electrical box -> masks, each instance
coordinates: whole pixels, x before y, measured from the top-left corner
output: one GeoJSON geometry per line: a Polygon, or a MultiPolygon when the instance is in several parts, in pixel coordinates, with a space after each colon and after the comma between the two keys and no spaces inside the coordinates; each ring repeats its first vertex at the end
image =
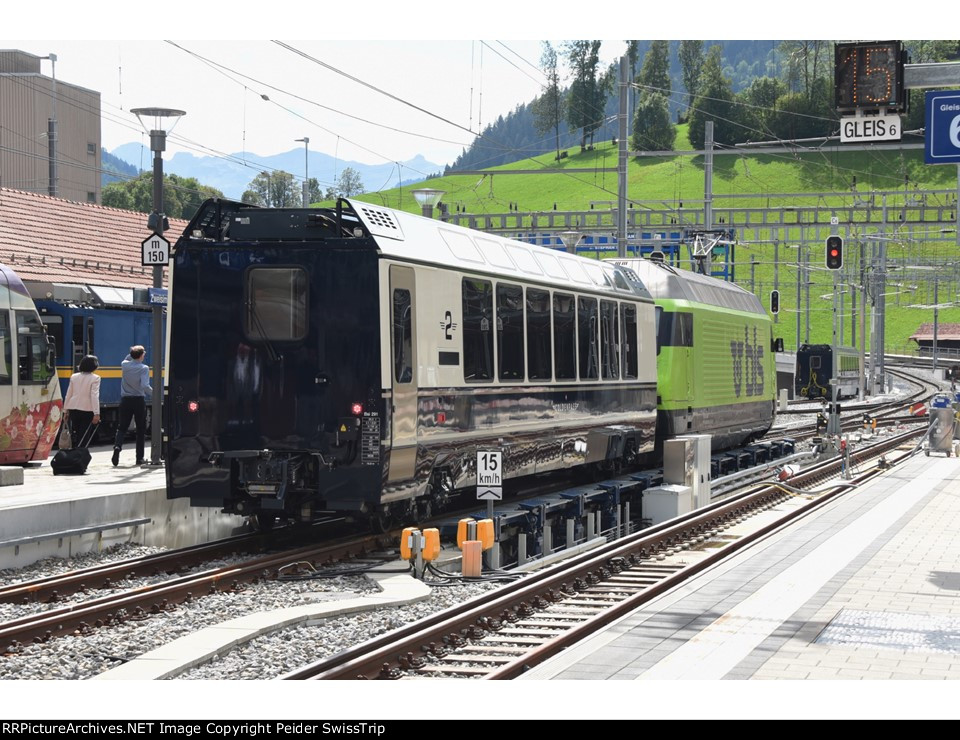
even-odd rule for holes
{"type": "Polygon", "coordinates": [[[693,494],[693,506],[697,509],[709,505],[711,498],[711,435],[683,435],[664,442],[664,483],[691,487],[693,494]]]}
{"type": "Polygon", "coordinates": [[[643,492],[642,505],[642,518],[650,520],[652,525],[658,524],[690,512],[694,509],[692,487],[672,484],[664,484],[664,485],[647,489],[643,492]]]}

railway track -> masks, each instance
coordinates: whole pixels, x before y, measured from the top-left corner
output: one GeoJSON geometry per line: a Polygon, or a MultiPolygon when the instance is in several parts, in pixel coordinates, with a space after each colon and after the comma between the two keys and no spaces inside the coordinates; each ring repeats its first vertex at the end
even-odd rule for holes
{"type": "MultiPolygon", "coordinates": [[[[841,482],[808,501],[803,494],[778,484],[766,485],[730,498],[689,515],[642,531],[506,586],[496,592],[411,625],[284,676],[289,680],[450,678],[511,679],[692,576],[798,517],[806,515],[878,471],[871,470],[850,481],[841,482]],[[754,525],[732,534],[726,532],[756,515],[754,525]]],[[[853,453],[851,464],[857,467],[914,439],[921,433],[914,429],[853,453]]],[[[812,467],[790,481],[797,485],[812,485],[836,475],[843,461],[834,460],[812,467]]]]}
{"type": "MultiPolygon", "coordinates": [[[[207,594],[243,588],[245,584],[274,577],[293,563],[309,563],[312,568],[350,559],[364,559],[371,553],[396,543],[384,536],[369,536],[360,538],[352,537],[332,543],[299,547],[257,557],[240,563],[184,575],[176,575],[156,583],[141,586],[63,606],[0,623],[0,653],[17,653],[26,642],[42,642],[67,634],[87,634],[96,628],[145,619],[207,594]]],[[[157,556],[148,556],[94,569],[86,575],[104,579],[101,588],[114,586],[135,575],[151,573],[155,569],[157,556]]],[[[46,590],[49,599],[60,588],[56,578],[52,582],[20,584],[5,590],[8,597],[21,599],[46,590]]],[[[190,553],[177,552],[168,554],[184,567],[186,562],[205,562],[211,558],[202,548],[190,548],[190,553]]],[[[76,591],[84,590],[83,575],[79,572],[62,577],[76,591]]],[[[216,543],[221,549],[237,546],[232,543],[216,543]]]]}

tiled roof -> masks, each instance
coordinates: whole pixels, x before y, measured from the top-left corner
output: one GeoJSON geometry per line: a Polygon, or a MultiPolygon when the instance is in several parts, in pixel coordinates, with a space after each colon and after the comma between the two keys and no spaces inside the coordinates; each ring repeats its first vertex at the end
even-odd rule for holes
{"type": "MultiPolygon", "coordinates": [[[[960,341],[960,323],[956,323],[938,322],[937,331],[937,335],[938,341],[960,341]]],[[[918,342],[923,341],[933,342],[933,323],[923,323],[910,338],[918,342]]]]}
{"type": "MultiPolygon", "coordinates": [[[[141,266],[141,242],[151,234],[146,226],[147,214],[64,200],[36,193],[0,188],[0,262],[9,266],[24,280],[122,287],[148,287],[152,285],[152,268],[141,266]]],[[[173,244],[188,223],[180,219],[169,219],[170,229],[164,234],[173,244]]]]}

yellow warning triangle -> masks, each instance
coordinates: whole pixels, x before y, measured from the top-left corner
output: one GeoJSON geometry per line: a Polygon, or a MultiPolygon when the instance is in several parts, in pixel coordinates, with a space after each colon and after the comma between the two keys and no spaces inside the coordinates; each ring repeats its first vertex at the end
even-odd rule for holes
{"type": "Polygon", "coordinates": [[[342,424],[340,430],[342,432],[346,432],[347,430],[345,424],[342,424]]]}

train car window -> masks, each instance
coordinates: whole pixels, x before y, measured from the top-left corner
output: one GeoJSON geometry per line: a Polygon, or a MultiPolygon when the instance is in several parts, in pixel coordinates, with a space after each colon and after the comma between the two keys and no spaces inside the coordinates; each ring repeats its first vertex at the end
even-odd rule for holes
{"type": "Polygon", "coordinates": [[[568,279],[566,274],[556,257],[548,253],[545,254],[535,253],[535,259],[544,270],[548,276],[564,280],[568,279]]]}
{"type": "Polygon", "coordinates": [[[619,271],[612,271],[612,273],[616,287],[622,290],[629,291],[630,287],[625,278],[619,271]]]}
{"type": "Polygon", "coordinates": [[[675,342],[676,346],[681,346],[692,347],[694,334],[693,329],[693,314],[689,312],[678,312],[677,315],[675,342]]]}
{"type": "Polygon", "coordinates": [[[501,244],[492,240],[476,237],[475,241],[482,254],[487,261],[494,266],[511,270],[517,270],[516,266],[501,244]]]}
{"type": "Polygon", "coordinates": [[[636,379],[638,375],[638,356],[637,309],[635,305],[629,304],[621,304],[621,325],[623,334],[622,343],[623,371],[621,376],[625,379],[636,379]]]}
{"type": "Polygon", "coordinates": [[[612,287],[612,283],[604,271],[599,265],[587,263],[583,265],[583,269],[595,284],[601,286],[607,286],[612,287]]]}
{"type": "Polygon", "coordinates": [[[501,284],[497,284],[497,320],[498,376],[499,380],[521,380],[525,379],[524,356],[524,334],[523,291],[520,286],[501,284]]]}
{"type": "Polygon", "coordinates": [[[411,299],[410,291],[403,289],[395,289],[393,296],[393,342],[394,364],[394,380],[399,383],[411,383],[413,374],[412,359],[412,322],[411,299]]]}
{"type": "Polygon", "coordinates": [[[10,332],[9,317],[8,312],[4,311],[0,314],[0,385],[10,385],[12,382],[12,344],[10,332]]]}
{"type": "Polygon", "coordinates": [[[73,360],[73,365],[74,369],[78,368],[80,360],[85,356],[84,345],[84,316],[74,316],[72,326],[73,360]]]}
{"type": "Polygon", "coordinates": [[[462,282],[464,368],[464,377],[466,382],[480,382],[493,380],[493,333],[492,329],[493,305],[493,295],[492,284],[488,281],[465,278],[462,282]]]}
{"type": "Polygon", "coordinates": [[[676,312],[664,311],[658,306],[656,311],[657,317],[657,345],[659,354],[661,347],[674,346],[678,347],[693,346],[693,315],[689,312],[676,312]]]}
{"type": "Polygon", "coordinates": [[[308,283],[306,270],[295,267],[254,267],[247,272],[246,296],[244,318],[244,331],[247,337],[254,341],[295,341],[303,339],[307,332],[308,283]]]}
{"type": "Polygon", "coordinates": [[[456,257],[468,261],[480,263],[484,263],[484,259],[470,237],[465,234],[441,229],[440,232],[441,237],[446,243],[451,252],[456,257]]]}
{"type": "Polygon", "coordinates": [[[47,365],[47,358],[48,346],[46,333],[38,316],[34,312],[16,311],[16,319],[18,354],[18,379],[21,384],[47,384],[54,370],[47,365]]]}
{"type": "Polygon", "coordinates": [[[528,375],[530,380],[550,380],[552,376],[550,323],[550,294],[546,291],[528,289],[526,293],[527,341],[528,375]]]}
{"type": "Polygon", "coordinates": [[[603,379],[620,379],[620,341],[618,307],[614,301],[600,301],[601,370],[603,379]]]}
{"type": "Polygon", "coordinates": [[[587,276],[578,260],[568,257],[561,257],[560,261],[566,272],[573,281],[584,284],[591,284],[591,280],[587,276]]]}
{"type": "Polygon", "coordinates": [[[580,297],[577,303],[577,313],[579,345],[579,375],[581,380],[598,378],[599,359],[598,354],[598,312],[596,299],[580,297]]]}
{"type": "Polygon", "coordinates": [[[64,349],[64,331],[63,320],[61,316],[46,316],[41,318],[44,324],[48,335],[54,342],[56,350],[56,355],[58,359],[65,356],[64,349]]]}
{"type": "Polygon", "coordinates": [[[94,340],[95,337],[94,332],[94,327],[95,321],[91,316],[87,323],[87,329],[86,333],[87,337],[85,355],[96,355],[94,340]]]}
{"type": "Polygon", "coordinates": [[[536,275],[542,275],[543,273],[530,251],[526,248],[507,243],[506,247],[508,252],[522,271],[536,275]]]}
{"type": "Polygon", "coordinates": [[[555,374],[556,380],[576,380],[576,360],[577,354],[575,337],[575,301],[572,295],[553,293],[553,325],[555,374]]]}

